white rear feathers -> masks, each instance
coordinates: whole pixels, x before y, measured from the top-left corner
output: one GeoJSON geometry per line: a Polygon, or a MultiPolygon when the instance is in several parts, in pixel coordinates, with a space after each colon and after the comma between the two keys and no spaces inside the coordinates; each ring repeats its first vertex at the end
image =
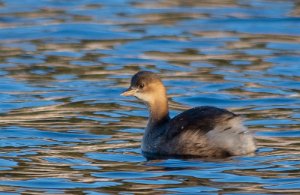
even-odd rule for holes
{"type": "Polygon", "coordinates": [[[223,123],[218,125],[212,130],[207,133],[208,143],[213,144],[217,147],[226,149],[227,151],[231,153],[231,155],[243,155],[255,152],[256,148],[255,142],[251,132],[242,124],[242,120],[241,117],[236,117],[228,121],[227,122],[225,127],[223,123]]]}

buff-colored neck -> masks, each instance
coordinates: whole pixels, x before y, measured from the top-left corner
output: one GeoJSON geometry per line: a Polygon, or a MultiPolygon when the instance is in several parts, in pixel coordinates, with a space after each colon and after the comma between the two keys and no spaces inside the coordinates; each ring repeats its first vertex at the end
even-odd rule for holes
{"type": "Polygon", "coordinates": [[[149,122],[148,126],[157,126],[161,125],[169,120],[169,114],[168,101],[165,88],[163,85],[158,85],[151,95],[151,101],[148,102],[148,107],[150,116],[149,117],[149,122]]]}

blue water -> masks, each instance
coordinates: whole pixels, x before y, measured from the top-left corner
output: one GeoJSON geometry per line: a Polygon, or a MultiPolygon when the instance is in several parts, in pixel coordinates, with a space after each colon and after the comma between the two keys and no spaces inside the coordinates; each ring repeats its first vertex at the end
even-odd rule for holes
{"type": "Polygon", "coordinates": [[[300,25],[300,6],[297,0],[279,1],[275,0],[235,1],[192,1],[166,0],[158,1],[112,0],[108,1],[90,0],[39,0],[1,0],[0,8],[0,193],[7,194],[138,194],[298,194],[300,190],[300,25]],[[148,114],[144,105],[134,99],[118,96],[129,84],[130,77],[139,70],[150,70],[161,74],[168,91],[172,116],[190,107],[202,105],[210,105],[226,108],[244,116],[246,124],[255,135],[259,149],[256,155],[231,157],[226,159],[171,159],[147,161],[141,154],[140,143],[148,114]]]}

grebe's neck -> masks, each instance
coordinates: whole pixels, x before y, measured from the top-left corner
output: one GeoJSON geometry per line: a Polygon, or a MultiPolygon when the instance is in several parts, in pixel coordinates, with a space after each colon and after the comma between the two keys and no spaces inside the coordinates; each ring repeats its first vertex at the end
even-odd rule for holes
{"type": "Polygon", "coordinates": [[[149,112],[149,118],[148,122],[147,127],[144,134],[142,144],[142,150],[144,151],[157,152],[160,145],[163,140],[164,136],[163,136],[166,131],[168,124],[170,120],[168,106],[168,101],[165,88],[161,83],[157,83],[152,89],[156,89],[154,90],[149,90],[151,91],[147,94],[146,94],[144,99],[147,104],[149,112]]]}
{"type": "Polygon", "coordinates": [[[152,94],[152,96],[151,101],[150,101],[147,103],[149,111],[150,117],[149,115],[148,127],[153,127],[162,125],[170,120],[169,113],[168,103],[168,99],[166,93],[165,87],[163,86],[161,86],[156,89],[156,92],[152,94]]]}
{"type": "Polygon", "coordinates": [[[149,119],[149,125],[153,126],[160,125],[165,122],[166,122],[170,119],[169,115],[168,102],[167,97],[160,97],[155,100],[155,101],[148,105],[149,113],[150,114],[149,119]]]}

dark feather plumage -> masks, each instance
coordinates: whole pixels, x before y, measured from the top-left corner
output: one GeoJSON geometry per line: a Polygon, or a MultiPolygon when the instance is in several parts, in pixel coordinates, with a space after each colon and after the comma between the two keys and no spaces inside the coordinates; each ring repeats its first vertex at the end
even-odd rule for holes
{"type": "Polygon", "coordinates": [[[200,106],[202,107],[196,107],[185,111],[181,113],[172,119],[171,119],[167,128],[167,133],[166,131],[167,139],[171,139],[186,131],[196,131],[200,134],[205,134],[211,130],[213,130],[216,124],[227,121],[235,117],[239,116],[225,109],[215,108],[217,107],[204,106],[200,106]]]}

